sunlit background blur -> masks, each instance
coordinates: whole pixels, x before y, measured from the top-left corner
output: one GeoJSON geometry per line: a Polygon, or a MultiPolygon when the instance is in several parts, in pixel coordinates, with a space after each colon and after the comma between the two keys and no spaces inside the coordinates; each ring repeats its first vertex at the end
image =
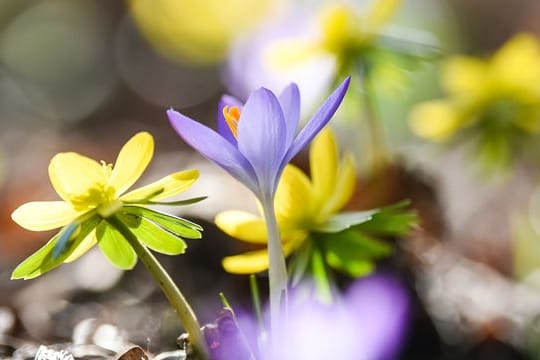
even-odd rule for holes
{"type": "MultiPolygon", "coordinates": [[[[81,259],[32,281],[9,281],[13,267],[45,242],[51,234],[25,231],[12,221],[9,214],[24,201],[57,199],[46,172],[49,161],[56,152],[73,151],[111,162],[124,142],[137,132],[145,129],[156,137],[156,155],[142,182],[153,180],[171,172],[194,167],[201,169],[201,178],[186,196],[208,195],[207,201],[181,209],[182,215],[200,222],[206,229],[202,240],[190,241],[187,255],[160,258],[192,301],[203,323],[213,320],[220,305],[217,293],[224,290],[234,305],[250,307],[248,279],[223,273],[220,258],[240,251],[241,245],[219,232],[211,222],[218,211],[229,209],[256,209],[251,194],[227,174],[192,151],[171,128],[164,112],[171,106],[213,127],[219,97],[226,92],[245,100],[249,92],[263,85],[277,92],[291,80],[300,84],[303,118],[307,119],[343,72],[344,58],[332,51],[331,34],[324,29],[325,17],[337,4],[361,15],[357,19],[390,43],[393,50],[407,54],[403,59],[390,51],[378,57],[371,78],[387,165],[375,173],[373,140],[356,98],[363,90],[353,90],[332,123],[343,145],[356,154],[359,167],[357,193],[350,208],[370,208],[409,198],[420,215],[422,229],[396,243],[394,257],[381,263],[378,271],[399,279],[407,289],[411,307],[397,359],[535,359],[540,357],[540,154],[534,137],[516,137],[515,144],[533,143],[519,153],[504,150],[504,157],[476,157],[477,150],[468,143],[470,127],[442,143],[417,136],[411,113],[417,103],[446,97],[448,89],[441,84],[440,70],[451,56],[459,54],[486,59],[519,32],[540,36],[540,2],[521,0],[405,0],[369,24],[372,1],[240,0],[141,0],[119,1],[89,0],[0,0],[0,318],[0,335],[40,342],[72,339],[74,327],[87,317],[116,326],[114,335],[153,349],[174,348],[178,329],[174,316],[142,267],[125,274],[113,268],[96,249],[81,259]]],[[[540,71],[540,59],[537,68],[519,69],[524,76],[540,71]]],[[[503,145],[493,145],[491,154],[500,154],[503,145]]]]}

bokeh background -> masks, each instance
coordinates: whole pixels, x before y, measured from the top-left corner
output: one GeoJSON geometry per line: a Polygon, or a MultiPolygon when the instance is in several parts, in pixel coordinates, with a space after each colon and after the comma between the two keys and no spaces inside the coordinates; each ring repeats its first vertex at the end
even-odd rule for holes
{"type": "MultiPolygon", "coordinates": [[[[173,348],[180,331],[174,315],[142,266],[124,274],[107,263],[98,251],[32,281],[9,281],[13,267],[42,245],[51,234],[29,232],[15,225],[9,214],[24,201],[56,199],[47,174],[48,161],[59,151],[74,151],[111,163],[124,142],[137,132],[146,129],[156,138],[156,155],[141,183],[181,169],[200,168],[201,178],[186,196],[208,195],[207,201],[175,211],[204,225],[204,238],[189,242],[188,255],[160,258],[192,303],[202,322],[212,322],[221,305],[217,293],[223,291],[239,308],[250,308],[248,278],[228,275],[221,268],[221,257],[241,251],[241,245],[217,230],[211,221],[217,212],[228,209],[255,209],[252,195],[227,174],[192,151],[170,127],[165,112],[171,106],[213,127],[219,97],[228,92],[244,100],[251,90],[263,85],[278,91],[287,81],[296,80],[301,86],[306,118],[331,85],[332,60],[322,56],[286,69],[271,56],[272,40],[290,34],[310,37],[322,8],[340,3],[328,1],[272,0],[191,1],[153,0],[112,1],[94,0],[0,0],[0,319],[0,338],[6,355],[23,342],[32,344],[71,341],[75,329],[84,319],[95,318],[96,324],[111,324],[105,339],[122,339],[159,351],[173,348]]],[[[419,214],[421,226],[409,238],[396,240],[394,256],[381,262],[377,271],[395,277],[406,287],[412,308],[397,359],[540,359],[540,199],[537,154],[530,160],[517,159],[503,172],[484,174],[474,163],[474,155],[459,141],[442,145],[415,137],[408,124],[410,111],[416,102],[442,97],[438,74],[441,64],[453,53],[487,57],[514,35],[523,31],[540,36],[540,3],[526,0],[404,0],[384,25],[407,45],[430,49],[429,55],[401,63],[389,58],[379,68],[375,84],[380,122],[391,165],[376,174],[370,171],[368,140],[361,115],[355,123],[337,118],[333,124],[343,143],[356,153],[359,163],[358,188],[351,208],[369,208],[408,198],[419,214]]],[[[360,12],[370,7],[368,1],[352,1],[347,4],[360,12]]]]}

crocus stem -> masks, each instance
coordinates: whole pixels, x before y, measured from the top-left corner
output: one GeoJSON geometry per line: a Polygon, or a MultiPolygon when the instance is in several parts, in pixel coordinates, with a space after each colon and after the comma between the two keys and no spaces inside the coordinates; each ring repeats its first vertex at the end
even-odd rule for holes
{"type": "Polygon", "coordinates": [[[279,230],[274,208],[273,199],[262,202],[262,205],[266,224],[268,239],[269,269],[270,310],[271,316],[271,328],[273,334],[279,331],[281,321],[286,317],[287,307],[287,272],[284,254],[279,230]]]}
{"type": "Polygon", "coordinates": [[[207,347],[197,319],[192,309],[179,289],[165,270],[150,251],[146,247],[142,245],[136,237],[123,222],[113,215],[106,219],[108,223],[121,233],[135,251],[138,257],[145,266],[166,296],[172,306],[175,310],[182,324],[188,333],[195,352],[199,359],[204,360],[208,360],[209,358],[207,347]]]}

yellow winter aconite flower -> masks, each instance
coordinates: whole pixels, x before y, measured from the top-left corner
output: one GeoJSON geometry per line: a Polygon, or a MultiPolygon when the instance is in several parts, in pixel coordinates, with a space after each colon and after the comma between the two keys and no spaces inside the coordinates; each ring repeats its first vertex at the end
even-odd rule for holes
{"type": "Polygon", "coordinates": [[[331,54],[336,60],[339,68],[345,66],[347,62],[357,58],[360,53],[372,46],[381,30],[398,8],[402,0],[373,0],[366,11],[360,12],[352,6],[344,4],[331,4],[321,10],[319,20],[319,36],[311,41],[292,38],[283,40],[275,44],[268,52],[269,60],[279,66],[286,66],[319,54],[331,54]]]}
{"type": "Polygon", "coordinates": [[[186,246],[179,237],[200,238],[199,226],[178,218],[145,208],[144,204],[178,204],[183,202],[169,203],[161,203],[160,200],[177,195],[191,186],[199,176],[198,170],[187,170],[174,173],[146,186],[126,192],[140,177],[152,158],[154,147],[153,137],[148,132],[141,132],[132,137],[122,148],[114,165],[96,161],[74,152],[59,153],[52,158],[49,167],[49,175],[52,185],[63,201],[39,201],[23,204],[12,213],[12,219],[21,226],[31,231],[43,231],[61,228],[63,229],[43,247],[16,268],[13,273],[12,278],[33,278],[65,262],[71,262],[85,253],[97,243],[104,255],[116,266],[123,269],[130,269],[135,265],[137,258],[133,249],[118,231],[104,220],[114,214],[123,221],[145,246],[157,251],[168,254],[178,254],[183,252],[186,246]]]}
{"type": "Polygon", "coordinates": [[[417,135],[428,139],[441,141],[449,139],[462,129],[471,129],[470,133],[479,140],[480,150],[484,151],[486,156],[508,156],[510,149],[518,143],[520,137],[538,133],[540,129],[540,45],[536,36],[525,34],[518,34],[510,40],[490,58],[484,60],[466,56],[457,56],[450,59],[442,69],[441,76],[442,87],[449,94],[446,98],[418,104],[410,113],[410,126],[417,135]]]}
{"type": "MultiPolygon", "coordinates": [[[[276,192],[275,203],[276,215],[282,237],[284,251],[286,256],[302,245],[310,232],[315,230],[324,223],[347,203],[353,193],[355,181],[355,168],[352,154],[347,154],[340,160],[335,139],[331,131],[326,128],[316,137],[311,146],[310,153],[311,180],[299,169],[292,165],[287,165],[282,176],[276,192]]],[[[262,218],[247,212],[233,210],[223,212],[217,215],[215,221],[218,227],[228,234],[248,243],[263,245],[267,243],[265,222],[262,218]]],[[[259,250],[234,256],[226,257],[223,261],[223,266],[229,273],[248,274],[259,272],[268,268],[268,256],[266,250],[259,250]]]]}
{"type": "Polygon", "coordinates": [[[323,48],[336,54],[342,54],[357,51],[368,46],[373,42],[383,26],[387,23],[389,19],[394,13],[400,4],[401,0],[374,0],[370,8],[364,13],[359,13],[352,8],[343,4],[334,4],[326,8],[322,13],[321,19],[322,37],[322,44],[323,48]]]}

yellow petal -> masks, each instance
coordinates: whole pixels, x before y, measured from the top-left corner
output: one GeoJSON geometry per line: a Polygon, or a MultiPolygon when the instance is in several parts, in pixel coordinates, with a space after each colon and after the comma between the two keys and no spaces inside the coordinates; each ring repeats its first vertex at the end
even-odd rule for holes
{"type": "Polygon", "coordinates": [[[240,240],[251,243],[266,244],[267,240],[267,236],[265,222],[259,217],[247,212],[234,210],[230,210],[219,213],[215,218],[215,222],[218,227],[227,234],[240,240]]]}
{"type": "Polygon", "coordinates": [[[44,201],[40,202],[30,202],[22,205],[13,212],[11,216],[15,222],[26,229],[34,231],[44,231],[58,228],[68,224],[77,218],[82,213],[74,210],[70,204],[63,201],[44,201]]]}
{"type": "Polygon", "coordinates": [[[117,195],[122,194],[138,180],[146,168],[152,158],[154,149],[154,143],[153,138],[148,132],[140,132],[134,136],[122,147],[112,171],[109,182],[116,190],[117,195]]]}
{"type": "Polygon", "coordinates": [[[167,176],[155,182],[129,192],[121,197],[122,201],[154,200],[158,200],[174,196],[188,189],[199,177],[199,171],[195,169],[188,170],[177,172],[167,176]]]}
{"type": "Polygon", "coordinates": [[[510,40],[494,55],[490,64],[490,75],[497,80],[494,86],[501,87],[506,87],[506,90],[512,94],[523,97],[525,101],[537,102],[540,94],[540,88],[538,84],[540,81],[540,45],[536,36],[525,34],[519,34],[510,40]]]}
{"type": "Polygon", "coordinates": [[[422,103],[414,107],[410,115],[409,122],[412,129],[418,136],[434,140],[442,141],[452,136],[461,124],[458,118],[456,110],[447,102],[442,100],[434,101],[422,103]]]}
{"type": "Polygon", "coordinates": [[[461,56],[457,56],[449,60],[442,69],[442,85],[448,92],[457,97],[472,101],[481,96],[486,89],[487,79],[487,67],[485,62],[481,60],[469,57],[461,56]]]}
{"type": "Polygon", "coordinates": [[[89,233],[75,250],[69,257],[64,260],[65,264],[66,263],[72,262],[76,260],[87,252],[97,243],[96,230],[94,229],[89,233]]]}
{"type": "Polygon", "coordinates": [[[303,38],[288,38],[276,42],[269,45],[265,52],[265,59],[270,67],[280,70],[286,70],[302,63],[314,56],[318,54],[319,46],[314,42],[310,42],[303,38]]]}
{"type": "Polygon", "coordinates": [[[388,22],[391,17],[396,11],[401,4],[401,0],[372,0],[373,5],[370,10],[366,13],[365,18],[366,26],[367,30],[371,33],[379,32],[382,27],[388,22]]]}
{"type": "Polygon", "coordinates": [[[319,207],[323,206],[334,191],[336,185],[336,181],[338,166],[338,150],[335,138],[332,132],[329,128],[325,128],[320,133],[313,141],[310,148],[310,165],[311,179],[313,186],[313,195],[319,207]]]}
{"type": "Polygon", "coordinates": [[[261,250],[259,251],[255,251],[233,256],[225,257],[222,261],[222,265],[225,270],[230,273],[237,274],[252,274],[260,272],[268,269],[268,255],[267,250],[261,250]]]}
{"type": "MultiPolygon", "coordinates": [[[[268,269],[268,254],[267,250],[261,250],[257,251],[247,252],[243,254],[226,257],[222,259],[222,266],[227,272],[235,274],[254,274],[268,269]]],[[[285,243],[283,248],[286,257],[290,254],[294,248],[294,243],[285,243]]]]}
{"type": "Polygon", "coordinates": [[[332,196],[327,203],[328,214],[332,214],[342,209],[348,202],[353,194],[356,182],[356,171],[355,160],[353,154],[349,153],[344,156],[340,166],[334,191],[332,196]]]}
{"type": "Polygon", "coordinates": [[[277,188],[274,202],[275,206],[276,215],[281,228],[301,227],[305,221],[311,217],[313,212],[312,186],[307,177],[299,168],[289,164],[285,168],[277,188]]]}
{"type": "Polygon", "coordinates": [[[102,166],[94,160],[79,154],[72,152],[60,153],[53,157],[49,165],[49,177],[54,188],[61,198],[69,202],[73,197],[84,194],[98,183],[106,184],[105,173],[102,166]]]}
{"type": "Polygon", "coordinates": [[[327,51],[340,55],[349,47],[356,42],[362,43],[366,34],[364,33],[359,25],[361,21],[357,15],[351,7],[343,4],[332,4],[323,9],[321,19],[322,45],[327,51]]]}

